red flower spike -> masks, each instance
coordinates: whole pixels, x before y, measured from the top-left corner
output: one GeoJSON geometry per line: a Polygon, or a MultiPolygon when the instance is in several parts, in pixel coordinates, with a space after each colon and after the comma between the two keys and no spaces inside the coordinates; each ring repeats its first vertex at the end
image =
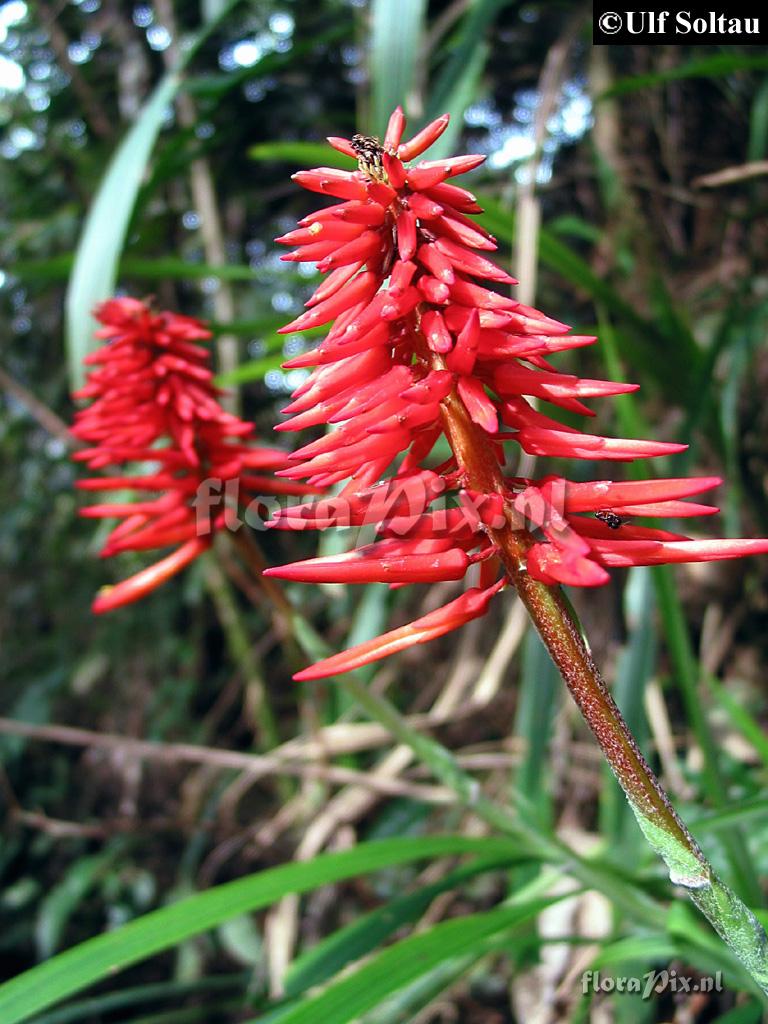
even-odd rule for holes
{"type": "MultiPolygon", "coordinates": [[[[348,172],[322,168],[294,176],[308,190],[338,197],[341,202],[301,220],[301,229],[279,239],[298,245],[290,261],[320,260],[320,272],[336,267],[307,303],[308,310],[282,331],[297,331],[335,320],[324,343],[285,365],[316,367],[284,411],[295,417],[278,430],[333,424],[335,428],[300,448],[277,475],[322,488],[349,479],[341,494],[279,511],[271,525],[283,530],[375,525],[382,539],[348,554],[307,560],[267,572],[292,581],[405,583],[459,580],[478,561],[480,583],[439,610],[299,673],[296,679],[314,679],[349,670],[446,633],[484,612],[491,597],[521,570],[549,585],[598,586],[610,579],[606,567],[711,560],[768,551],[768,541],[694,540],[662,529],[633,525],[632,516],[710,516],[716,508],[683,500],[719,485],[717,477],[577,483],[552,475],[537,481],[503,477],[504,445],[512,440],[532,455],[617,462],[671,455],[686,448],[680,444],[603,437],[568,427],[527,402],[526,395],[581,415],[595,415],[583,401],[633,392],[637,385],[587,379],[561,372],[547,360],[551,354],[592,344],[596,338],[570,334],[569,327],[499,291],[515,280],[490,259],[496,240],[468,216],[481,211],[473,194],[448,180],[478,166],[483,157],[470,156],[408,164],[439,138],[449,121],[445,115],[403,144],[405,120],[399,107],[390,119],[383,145],[364,136],[330,140],[335,149],[358,156],[358,171],[348,172]],[[435,471],[421,467],[444,431],[454,455],[435,471]],[[399,469],[387,479],[387,468],[403,452],[399,469]]],[[[142,423],[136,420],[122,443],[131,447],[142,423]]],[[[175,472],[168,463],[160,476],[175,472]]]]}
{"type": "Polygon", "coordinates": [[[160,493],[155,499],[98,504],[81,509],[83,517],[122,519],[109,535],[101,553],[104,558],[121,552],[176,547],[175,551],[131,577],[101,591],[92,608],[98,614],[138,600],[184,568],[210,546],[213,531],[224,524],[224,489],[246,503],[255,495],[307,493],[316,489],[247,473],[248,469],[272,472],[286,465],[285,454],[273,449],[256,447],[248,439],[254,428],[221,407],[211,382],[209,349],[193,342],[207,340],[211,333],[197,320],[167,312],[156,312],[135,299],[121,298],[104,302],[94,314],[102,325],[96,335],[110,342],[86,359],[94,368],[79,395],[93,400],[88,407],[76,413],[72,434],[94,446],[75,452],[74,459],[86,462],[91,470],[125,466],[128,462],[158,464],[158,471],[135,476],[120,471],[79,481],[77,487],[89,491],[128,491],[160,493]]]}

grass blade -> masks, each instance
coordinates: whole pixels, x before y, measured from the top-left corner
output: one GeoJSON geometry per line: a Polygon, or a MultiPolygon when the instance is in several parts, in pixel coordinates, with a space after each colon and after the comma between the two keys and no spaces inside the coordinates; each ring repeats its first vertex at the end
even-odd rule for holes
{"type": "MultiPolygon", "coordinates": [[[[617,663],[613,695],[641,749],[646,753],[644,740],[649,732],[643,706],[643,698],[646,685],[653,673],[657,654],[657,632],[655,618],[655,603],[651,572],[648,567],[634,567],[630,572],[625,594],[625,616],[629,630],[628,641],[617,663]]],[[[600,806],[601,830],[613,846],[623,845],[626,849],[636,840],[636,834],[627,836],[627,830],[631,817],[628,804],[617,783],[606,768],[600,806]]]]}
{"type": "Polygon", "coordinates": [[[180,81],[178,74],[169,74],[159,84],[115,153],[103,178],[87,215],[75,256],[74,265],[65,300],[65,333],[70,380],[74,388],[80,387],[84,378],[82,360],[92,347],[92,336],[96,326],[92,313],[93,307],[113,294],[120,255],[149,157],[162,125],[166,109],[177,91],[180,81]]]}
{"type": "Polygon", "coordinates": [[[181,73],[209,34],[236,4],[238,0],[226,0],[218,6],[217,16],[206,23],[185,50],[180,66],[161,80],[113,155],[88,212],[76,251],[73,268],[65,299],[65,340],[71,385],[77,389],[84,379],[82,359],[92,348],[95,323],[91,314],[94,306],[113,294],[121,255],[129,225],[151,153],[163,123],[166,109],[173,99],[181,83],[181,73]]]}
{"type": "Polygon", "coordinates": [[[417,63],[421,53],[426,10],[426,0],[373,0],[370,63],[372,101],[371,106],[371,129],[374,134],[383,135],[390,113],[399,103],[408,111],[410,96],[416,80],[417,63]]]}
{"type": "Polygon", "coordinates": [[[476,861],[465,867],[452,872],[439,881],[394,900],[360,917],[319,943],[293,963],[286,977],[285,990],[287,996],[298,995],[315,985],[325,982],[338,971],[367,954],[404,924],[414,921],[424,912],[435,897],[441,893],[457,887],[477,875],[515,863],[519,859],[510,854],[502,859],[476,861]]]}
{"type": "Polygon", "coordinates": [[[296,141],[291,140],[262,143],[252,146],[248,150],[249,159],[259,162],[284,162],[302,168],[311,168],[317,166],[331,166],[346,169],[355,169],[357,165],[353,159],[335,150],[326,143],[319,143],[296,141]]]}
{"type": "Polygon", "coordinates": [[[510,906],[441,923],[428,931],[408,938],[382,951],[352,974],[337,979],[319,994],[304,1001],[272,1019],[280,1024],[317,1024],[320,1020],[341,1024],[359,1019],[360,1015],[372,1009],[391,994],[447,960],[473,951],[488,938],[525,922],[562,896],[531,900],[523,905],[510,906]]]}
{"type": "Polygon", "coordinates": [[[529,628],[524,641],[522,666],[514,733],[525,741],[525,754],[515,776],[515,785],[520,795],[526,799],[536,822],[551,828],[552,808],[548,782],[549,771],[548,754],[554,720],[563,694],[560,675],[536,632],[529,628]]]}
{"type": "Polygon", "coordinates": [[[451,123],[441,138],[430,149],[430,158],[435,159],[453,154],[461,130],[463,114],[469,104],[478,97],[478,83],[484,71],[489,52],[487,40],[488,32],[498,14],[512,0],[474,0],[457,31],[451,34],[447,55],[431,86],[426,120],[431,120],[447,112],[451,114],[451,123]]]}
{"type": "Polygon", "coordinates": [[[516,848],[507,840],[474,839],[457,836],[394,839],[360,844],[352,850],[317,857],[312,862],[288,864],[210,889],[148,914],[120,928],[92,939],[64,952],[0,986],[0,1020],[5,1024],[16,1024],[100,979],[110,976],[121,969],[210,929],[231,917],[270,905],[288,893],[306,892],[324,885],[395,864],[446,855],[473,853],[487,857],[493,854],[507,855],[516,848]]]}
{"type": "Polygon", "coordinates": [[[597,97],[598,101],[639,91],[671,82],[691,78],[715,78],[728,76],[739,71],[761,70],[768,69],[768,56],[733,52],[731,53],[719,53],[709,57],[689,61],[678,66],[620,79],[608,90],[597,97]]]}

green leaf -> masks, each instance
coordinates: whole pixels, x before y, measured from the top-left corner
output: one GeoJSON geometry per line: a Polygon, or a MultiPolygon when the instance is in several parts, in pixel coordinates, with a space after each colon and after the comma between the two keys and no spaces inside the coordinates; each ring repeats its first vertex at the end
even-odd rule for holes
{"type": "Polygon", "coordinates": [[[476,861],[465,868],[452,872],[439,881],[394,900],[359,918],[321,942],[294,962],[286,976],[285,991],[287,996],[297,995],[325,981],[350,963],[360,959],[381,943],[402,925],[415,920],[424,912],[435,897],[441,893],[459,886],[472,877],[509,865],[520,859],[511,854],[500,859],[476,861]]]}
{"type": "MultiPolygon", "coordinates": [[[[542,261],[575,285],[583,290],[595,301],[599,301],[611,312],[617,314],[637,328],[647,330],[649,325],[618,293],[615,288],[592,271],[587,262],[563,242],[543,227],[539,234],[539,252],[542,261]]],[[[485,212],[477,219],[498,238],[511,246],[515,240],[515,215],[492,197],[484,194],[477,197],[485,212]]]]}
{"type": "Polygon", "coordinates": [[[691,827],[695,834],[710,831],[727,830],[738,824],[756,819],[768,820],[768,798],[755,798],[750,800],[740,800],[738,805],[721,810],[696,819],[691,822],[691,827]]]}
{"type": "Polygon", "coordinates": [[[481,38],[475,38],[467,59],[460,72],[451,84],[451,88],[440,102],[432,105],[427,121],[449,112],[451,118],[450,123],[442,135],[429,149],[429,159],[438,159],[447,157],[453,154],[462,129],[464,112],[477,96],[478,85],[483,74],[490,50],[489,45],[481,38]]]}
{"type": "Polygon", "coordinates": [[[248,156],[253,160],[261,162],[283,162],[303,168],[310,168],[318,166],[329,166],[347,169],[355,169],[357,165],[353,159],[339,152],[328,144],[296,141],[275,141],[254,145],[248,149],[248,156]]]}
{"type": "Polygon", "coordinates": [[[447,112],[451,114],[451,122],[442,136],[430,149],[430,158],[439,158],[452,154],[462,127],[462,119],[467,106],[477,98],[478,85],[486,64],[489,52],[487,38],[488,32],[499,12],[505,7],[510,5],[511,0],[474,0],[456,31],[451,33],[446,47],[447,53],[431,87],[426,120],[431,120],[447,112]]]}
{"type": "MultiPolygon", "coordinates": [[[[625,614],[629,635],[616,667],[613,696],[641,750],[647,755],[646,742],[648,727],[643,705],[645,688],[655,669],[657,646],[654,591],[649,567],[635,566],[630,571],[624,595],[625,614]]],[[[604,781],[600,796],[600,816],[601,832],[607,837],[612,849],[621,856],[620,848],[628,855],[637,839],[637,834],[626,830],[630,819],[629,808],[624,794],[608,769],[604,765],[604,781]]]]}
{"type": "Polygon", "coordinates": [[[86,1021],[101,1020],[105,1014],[130,1007],[147,1005],[156,1008],[162,1000],[172,1000],[176,1004],[190,995],[198,995],[202,993],[220,993],[232,991],[245,992],[252,977],[252,970],[241,973],[204,977],[188,982],[176,980],[127,988],[71,1003],[64,1007],[35,1017],[34,1024],[82,1024],[86,1021]]]}
{"type": "Polygon", "coordinates": [[[557,896],[530,901],[520,905],[503,907],[486,913],[471,915],[441,923],[428,931],[408,938],[382,951],[354,972],[334,981],[318,995],[305,999],[298,1005],[270,1019],[281,1024],[317,1024],[321,1021],[342,1024],[355,1020],[391,994],[451,958],[475,951],[484,940],[529,920],[563,896],[557,896]]]}
{"type": "Polygon", "coordinates": [[[78,858],[59,882],[50,889],[41,903],[35,928],[36,941],[39,954],[42,959],[50,957],[59,945],[61,937],[69,920],[91,888],[96,884],[105,869],[113,859],[115,854],[115,850],[108,850],[102,853],[78,858]]]}
{"type": "Polygon", "coordinates": [[[371,110],[371,133],[383,136],[390,114],[399,103],[408,112],[410,95],[416,81],[417,66],[421,53],[426,11],[426,0],[373,0],[370,63],[372,101],[371,110]]]}
{"type": "Polygon", "coordinates": [[[254,282],[254,272],[249,266],[241,264],[216,265],[190,262],[172,257],[157,259],[144,259],[133,257],[127,257],[120,261],[120,274],[151,280],[176,279],[181,280],[214,277],[220,280],[231,281],[254,282]]]}
{"type": "Polygon", "coordinates": [[[536,631],[530,628],[524,638],[521,673],[514,732],[525,744],[524,753],[515,777],[515,785],[520,794],[528,799],[536,821],[551,826],[551,796],[548,786],[549,767],[548,754],[553,724],[560,702],[563,690],[559,673],[536,631]]]}
{"type": "Polygon", "coordinates": [[[241,914],[224,922],[218,929],[218,937],[225,951],[237,962],[246,966],[254,967],[264,961],[264,946],[261,934],[253,918],[247,914],[241,914]]]}
{"type": "Polygon", "coordinates": [[[256,381],[262,381],[268,372],[280,368],[285,358],[281,351],[277,351],[265,355],[258,360],[254,360],[241,364],[234,370],[218,375],[215,379],[216,386],[227,388],[256,381]]]}
{"type": "Polygon", "coordinates": [[[180,66],[161,80],[113,155],[88,212],[75,254],[73,269],[65,299],[65,338],[71,383],[74,389],[82,383],[84,375],[82,359],[92,348],[95,323],[91,313],[95,305],[111,296],[114,292],[118,266],[129,225],[151,153],[163,123],[166,109],[173,100],[180,85],[182,71],[217,24],[236,4],[238,0],[225,0],[217,6],[217,16],[208,21],[184,50],[180,66]]]}
{"type": "MultiPolygon", "coordinates": [[[[763,761],[764,765],[768,768],[768,737],[759,723],[747,709],[717,680],[713,677],[706,677],[706,684],[714,694],[719,704],[726,712],[734,725],[753,747],[763,761]]],[[[737,811],[743,808],[745,804],[741,803],[737,811]]],[[[726,813],[731,809],[725,808],[726,813]]]]}
{"type": "Polygon", "coordinates": [[[634,936],[614,941],[603,946],[598,954],[590,962],[590,969],[597,970],[603,967],[615,965],[637,960],[651,963],[670,960],[679,954],[679,947],[666,936],[657,934],[650,936],[634,936]]]}
{"type": "Polygon", "coordinates": [[[747,160],[754,161],[764,159],[768,149],[768,78],[766,78],[755,94],[750,114],[750,128],[747,152],[747,160]]]}
{"type": "MultiPolygon", "coordinates": [[[[223,280],[253,282],[254,274],[249,266],[229,264],[223,266],[200,263],[195,263],[172,257],[154,259],[148,258],[124,257],[119,262],[119,271],[120,275],[151,281],[195,279],[213,277],[223,280]]],[[[46,260],[36,261],[20,261],[14,267],[14,273],[20,277],[48,281],[65,280],[75,264],[72,256],[66,254],[46,260]]]]}
{"type": "Polygon", "coordinates": [[[344,18],[340,23],[323,32],[314,34],[304,43],[294,39],[291,49],[284,53],[266,53],[255,65],[217,74],[203,73],[187,78],[184,84],[185,91],[204,100],[221,103],[228,92],[241,87],[247,82],[267,78],[285,69],[291,69],[301,65],[302,58],[309,55],[316,55],[319,49],[340,40],[351,37],[352,19],[344,18]]]}
{"type": "Polygon", "coordinates": [[[500,944],[500,940],[496,937],[479,943],[471,953],[461,957],[454,957],[439,964],[390,996],[360,1019],[360,1024],[403,1024],[403,1022],[421,1019],[419,1012],[453,986],[472,969],[475,964],[500,944]]]}
{"type": "MultiPolygon", "coordinates": [[[[248,319],[225,322],[209,322],[208,327],[214,335],[224,334],[233,335],[259,337],[266,335],[272,336],[285,322],[285,314],[271,314],[264,316],[248,319]]],[[[268,345],[282,345],[285,339],[281,336],[277,338],[269,337],[268,345]]]]}
{"type": "Polygon", "coordinates": [[[310,862],[285,865],[196,894],[168,907],[152,912],[113,931],[91,939],[22,974],[0,986],[0,1022],[14,1024],[101,979],[111,976],[119,970],[217,926],[231,917],[267,906],[289,893],[306,892],[327,884],[392,865],[421,859],[472,853],[484,856],[509,854],[517,848],[508,841],[496,839],[471,839],[459,836],[443,836],[385,840],[360,844],[352,850],[317,857],[310,862]]]}
{"type": "Polygon", "coordinates": [[[92,348],[95,326],[92,311],[96,304],[110,297],[114,291],[119,259],[136,199],[151,151],[162,126],[167,106],[172,101],[180,82],[179,74],[170,73],[160,82],[116,151],[104,176],[88,213],[75,255],[74,265],[65,301],[65,331],[70,377],[73,388],[79,388],[84,378],[82,360],[92,348]]]}
{"type": "Polygon", "coordinates": [[[728,76],[738,71],[761,70],[768,69],[768,56],[755,55],[735,53],[719,53],[710,57],[694,60],[666,69],[620,79],[609,89],[596,98],[596,102],[613,97],[628,94],[670,82],[690,78],[712,78],[728,76]]]}
{"type": "Polygon", "coordinates": [[[736,1007],[715,1019],[712,1024],[759,1024],[764,1019],[763,1014],[763,1009],[757,1002],[753,1001],[752,1002],[736,1007]]]}
{"type": "MultiPolygon", "coordinates": [[[[666,317],[666,321],[657,316],[652,318],[641,315],[627,302],[610,282],[597,275],[583,258],[546,228],[541,228],[539,234],[539,254],[542,262],[588,295],[593,301],[618,318],[626,329],[625,333],[631,340],[633,360],[642,364],[648,374],[667,397],[679,405],[695,394],[696,371],[702,360],[702,356],[689,330],[682,326],[671,310],[671,304],[658,285],[657,299],[666,317]],[[664,359],[659,359],[659,351],[664,352],[664,359]]],[[[502,241],[512,246],[515,239],[515,219],[513,213],[491,196],[478,194],[478,201],[486,210],[477,220],[502,241]]]]}

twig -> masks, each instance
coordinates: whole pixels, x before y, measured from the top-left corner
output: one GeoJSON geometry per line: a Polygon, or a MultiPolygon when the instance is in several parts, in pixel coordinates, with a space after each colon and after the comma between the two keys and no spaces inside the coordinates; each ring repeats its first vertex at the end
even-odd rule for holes
{"type": "MultiPolygon", "coordinates": [[[[215,266],[223,266],[228,262],[213,177],[208,160],[199,156],[189,164],[190,186],[195,207],[200,218],[200,229],[207,262],[215,266]]],[[[155,0],[157,19],[168,30],[171,41],[163,55],[166,67],[169,71],[180,66],[178,32],[172,0],[155,0]]],[[[215,319],[222,324],[231,323],[235,318],[235,306],[233,290],[229,282],[219,279],[217,288],[213,295],[215,319]]],[[[216,341],[218,371],[223,374],[233,372],[238,366],[238,342],[235,336],[221,334],[216,341]]],[[[192,97],[181,89],[177,94],[176,103],[180,124],[187,129],[193,128],[197,121],[197,111],[192,97]]],[[[237,393],[233,392],[226,399],[226,403],[233,411],[239,404],[237,393]]]]}
{"type": "Polygon", "coordinates": [[[71,434],[67,425],[57,414],[25,387],[16,380],[4,369],[0,366],[0,387],[24,405],[30,414],[41,427],[53,436],[58,438],[64,442],[68,448],[74,449],[82,446],[81,442],[71,434]]]}
{"type": "MultiPolygon", "coordinates": [[[[51,818],[42,813],[20,810],[13,813],[12,818],[18,824],[41,831],[55,839],[70,838],[85,838],[106,839],[112,830],[104,823],[94,824],[84,824],[51,818]]],[[[124,824],[126,829],[136,827],[133,821],[124,824]]]]}
{"type": "Polygon", "coordinates": [[[380,777],[373,774],[335,766],[320,766],[313,764],[297,763],[281,756],[244,753],[179,743],[163,744],[61,725],[43,726],[0,717],[0,734],[21,736],[34,740],[121,752],[149,761],[168,764],[191,763],[252,772],[258,777],[279,773],[299,777],[309,777],[344,785],[352,784],[388,795],[408,796],[412,799],[438,804],[449,804],[455,801],[454,793],[444,787],[431,786],[380,777]]]}
{"type": "Polygon", "coordinates": [[[653,679],[647,683],[644,695],[645,709],[658,756],[669,788],[678,798],[691,799],[695,792],[695,787],[686,781],[679,767],[672,728],[663,694],[657,680],[653,679]]]}
{"type": "Polygon", "coordinates": [[[205,578],[207,587],[214,603],[232,656],[243,672],[246,689],[253,699],[253,711],[259,730],[262,750],[278,746],[279,738],[277,724],[270,705],[268,692],[261,667],[252,648],[248,633],[244,625],[230,584],[215,558],[207,558],[205,569],[205,578]]]}
{"type": "Polygon", "coordinates": [[[77,65],[70,59],[68,51],[69,41],[57,19],[57,15],[44,0],[37,0],[37,7],[43,27],[49,36],[51,46],[62,69],[69,77],[73,88],[83,106],[85,116],[95,134],[108,141],[113,139],[114,135],[112,122],[99,101],[97,94],[93,91],[77,65]]]}
{"type": "Polygon", "coordinates": [[[692,186],[702,188],[715,188],[756,177],[768,175],[768,160],[760,160],[734,166],[693,179],[692,186]]]}

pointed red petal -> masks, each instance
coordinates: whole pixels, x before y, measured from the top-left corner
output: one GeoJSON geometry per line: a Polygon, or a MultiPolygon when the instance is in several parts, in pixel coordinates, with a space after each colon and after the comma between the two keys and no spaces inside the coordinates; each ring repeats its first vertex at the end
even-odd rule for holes
{"type": "Polygon", "coordinates": [[[355,669],[417,644],[424,643],[447,633],[484,614],[490,600],[506,583],[503,578],[486,590],[472,588],[450,603],[400,628],[321,661],[295,675],[296,681],[305,681],[323,678],[355,669]]]}
{"type": "Polygon", "coordinates": [[[429,124],[406,143],[399,146],[398,155],[401,160],[408,161],[419,155],[432,145],[445,131],[450,121],[450,115],[446,113],[429,124]]]}
{"type": "Polygon", "coordinates": [[[406,122],[402,108],[399,104],[395,109],[390,117],[387,128],[383,145],[384,149],[390,151],[397,151],[399,145],[402,137],[406,122]]]}
{"type": "Polygon", "coordinates": [[[651,565],[721,560],[768,553],[768,539],[735,539],[731,540],[711,540],[668,542],[642,541],[593,541],[592,546],[596,556],[603,564],[613,566],[651,565]]]}
{"type": "Polygon", "coordinates": [[[151,566],[122,581],[114,586],[102,588],[92,606],[93,612],[99,614],[136,601],[161,585],[188,565],[210,546],[210,541],[198,538],[189,541],[170,555],[151,566]]]}

